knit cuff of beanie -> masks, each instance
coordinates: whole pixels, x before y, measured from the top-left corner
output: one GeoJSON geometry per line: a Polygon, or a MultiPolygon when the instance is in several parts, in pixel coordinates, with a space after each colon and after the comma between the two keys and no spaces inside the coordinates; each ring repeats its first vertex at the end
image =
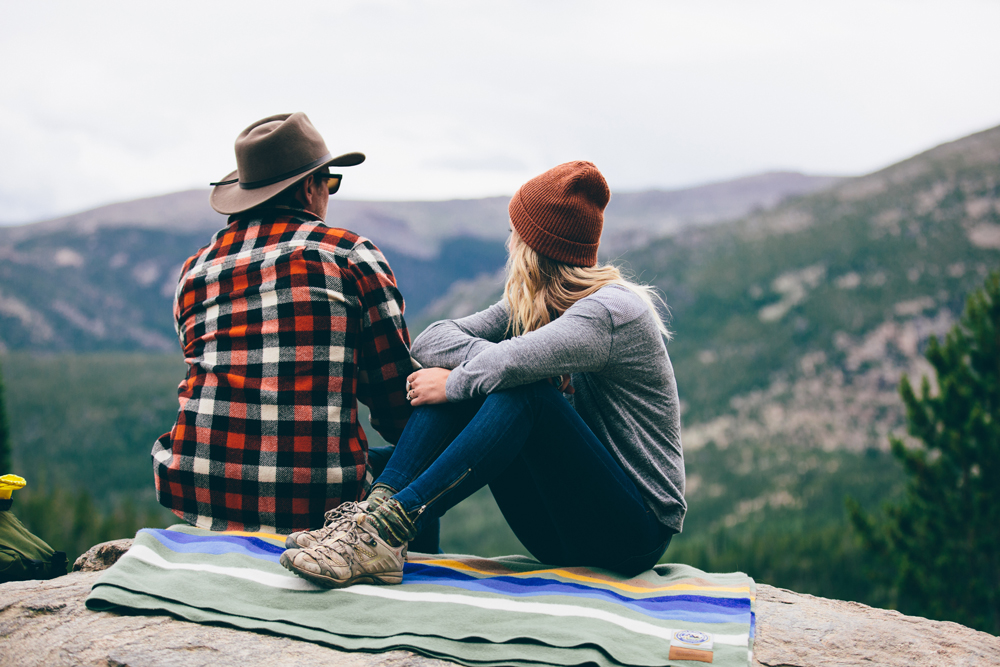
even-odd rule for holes
{"type": "Polygon", "coordinates": [[[396,491],[388,485],[382,484],[376,484],[371,490],[366,499],[368,503],[369,511],[373,511],[390,498],[395,495],[396,491]]]}
{"type": "Polygon", "coordinates": [[[400,502],[393,497],[385,500],[373,511],[369,510],[369,518],[373,522],[381,537],[393,547],[397,547],[408,542],[416,537],[417,531],[416,525],[403,508],[400,502]]]}

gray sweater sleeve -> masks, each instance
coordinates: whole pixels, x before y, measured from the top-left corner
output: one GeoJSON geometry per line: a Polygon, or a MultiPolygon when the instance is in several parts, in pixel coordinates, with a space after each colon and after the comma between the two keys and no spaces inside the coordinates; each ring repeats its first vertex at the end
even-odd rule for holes
{"type": "Polygon", "coordinates": [[[508,312],[505,304],[502,300],[488,309],[461,319],[437,321],[426,328],[411,344],[411,354],[424,368],[433,367],[453,369],[504,338],[507,330],[508,312]]]}
{"type": "Polygon", "coordinates": [[[592,372],[599,371],[608,363],[612,345],[613,324],[607,309],[595,300],[580,300],[560,317],[537,330],[517,337],[495,342],[478,341],[466,348],[470,354],[453,368],[446,385],[446,394],[449,401],[458,401],[568,373],[592,372]]]}

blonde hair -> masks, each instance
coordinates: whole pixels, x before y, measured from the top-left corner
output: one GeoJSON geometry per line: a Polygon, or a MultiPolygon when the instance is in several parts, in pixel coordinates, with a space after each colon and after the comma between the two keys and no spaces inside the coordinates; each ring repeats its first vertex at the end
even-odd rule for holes
{"type": "Polygon", "coordinates": [[[590,295],[607,285],[619,285],[628,289],[638,296],[652,312],[662,335],[669,340],[671,336],[656,307],[657,302],[666,309],[665,303],[652,287],[635,283],[625,279],[618,268],[610,264],[587,267],[573,266],[541,256],[520,239],[516,231],[512,231],[508,244],[507,276],[504,292],[510,315],[508,329],[515,337],[538,329],[561,315],[580,299],[590,295]]]}

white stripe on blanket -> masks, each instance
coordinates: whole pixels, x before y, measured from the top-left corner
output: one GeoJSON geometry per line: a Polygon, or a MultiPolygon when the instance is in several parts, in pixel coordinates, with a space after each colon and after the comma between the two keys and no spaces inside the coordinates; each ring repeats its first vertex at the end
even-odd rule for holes
{"type": "Polygon", "coordinates": [[[161,569],[170,570],[186,570],[208,572],[243,579],[271,587],[294,590],[315,591],[324,589],[300,577],[279,575],[248,568],[226,567],[207,564],[183,563],[176,563],[168,561],[154,551],[143,545],[133,545],[120,559],[134,558],[161,569]]]}

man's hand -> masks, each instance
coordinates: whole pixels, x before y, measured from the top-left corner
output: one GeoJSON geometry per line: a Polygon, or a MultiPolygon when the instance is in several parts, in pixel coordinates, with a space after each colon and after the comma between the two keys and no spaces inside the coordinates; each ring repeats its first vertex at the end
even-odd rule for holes
{"type": "Polygon", "coordinates": [[[443,368],[426,368],[415,372],[408,376],[406,385],[407,393],[407,398],[413,406],[447,403],[446,392],[446,381],[451,371],[443,368]]]}

